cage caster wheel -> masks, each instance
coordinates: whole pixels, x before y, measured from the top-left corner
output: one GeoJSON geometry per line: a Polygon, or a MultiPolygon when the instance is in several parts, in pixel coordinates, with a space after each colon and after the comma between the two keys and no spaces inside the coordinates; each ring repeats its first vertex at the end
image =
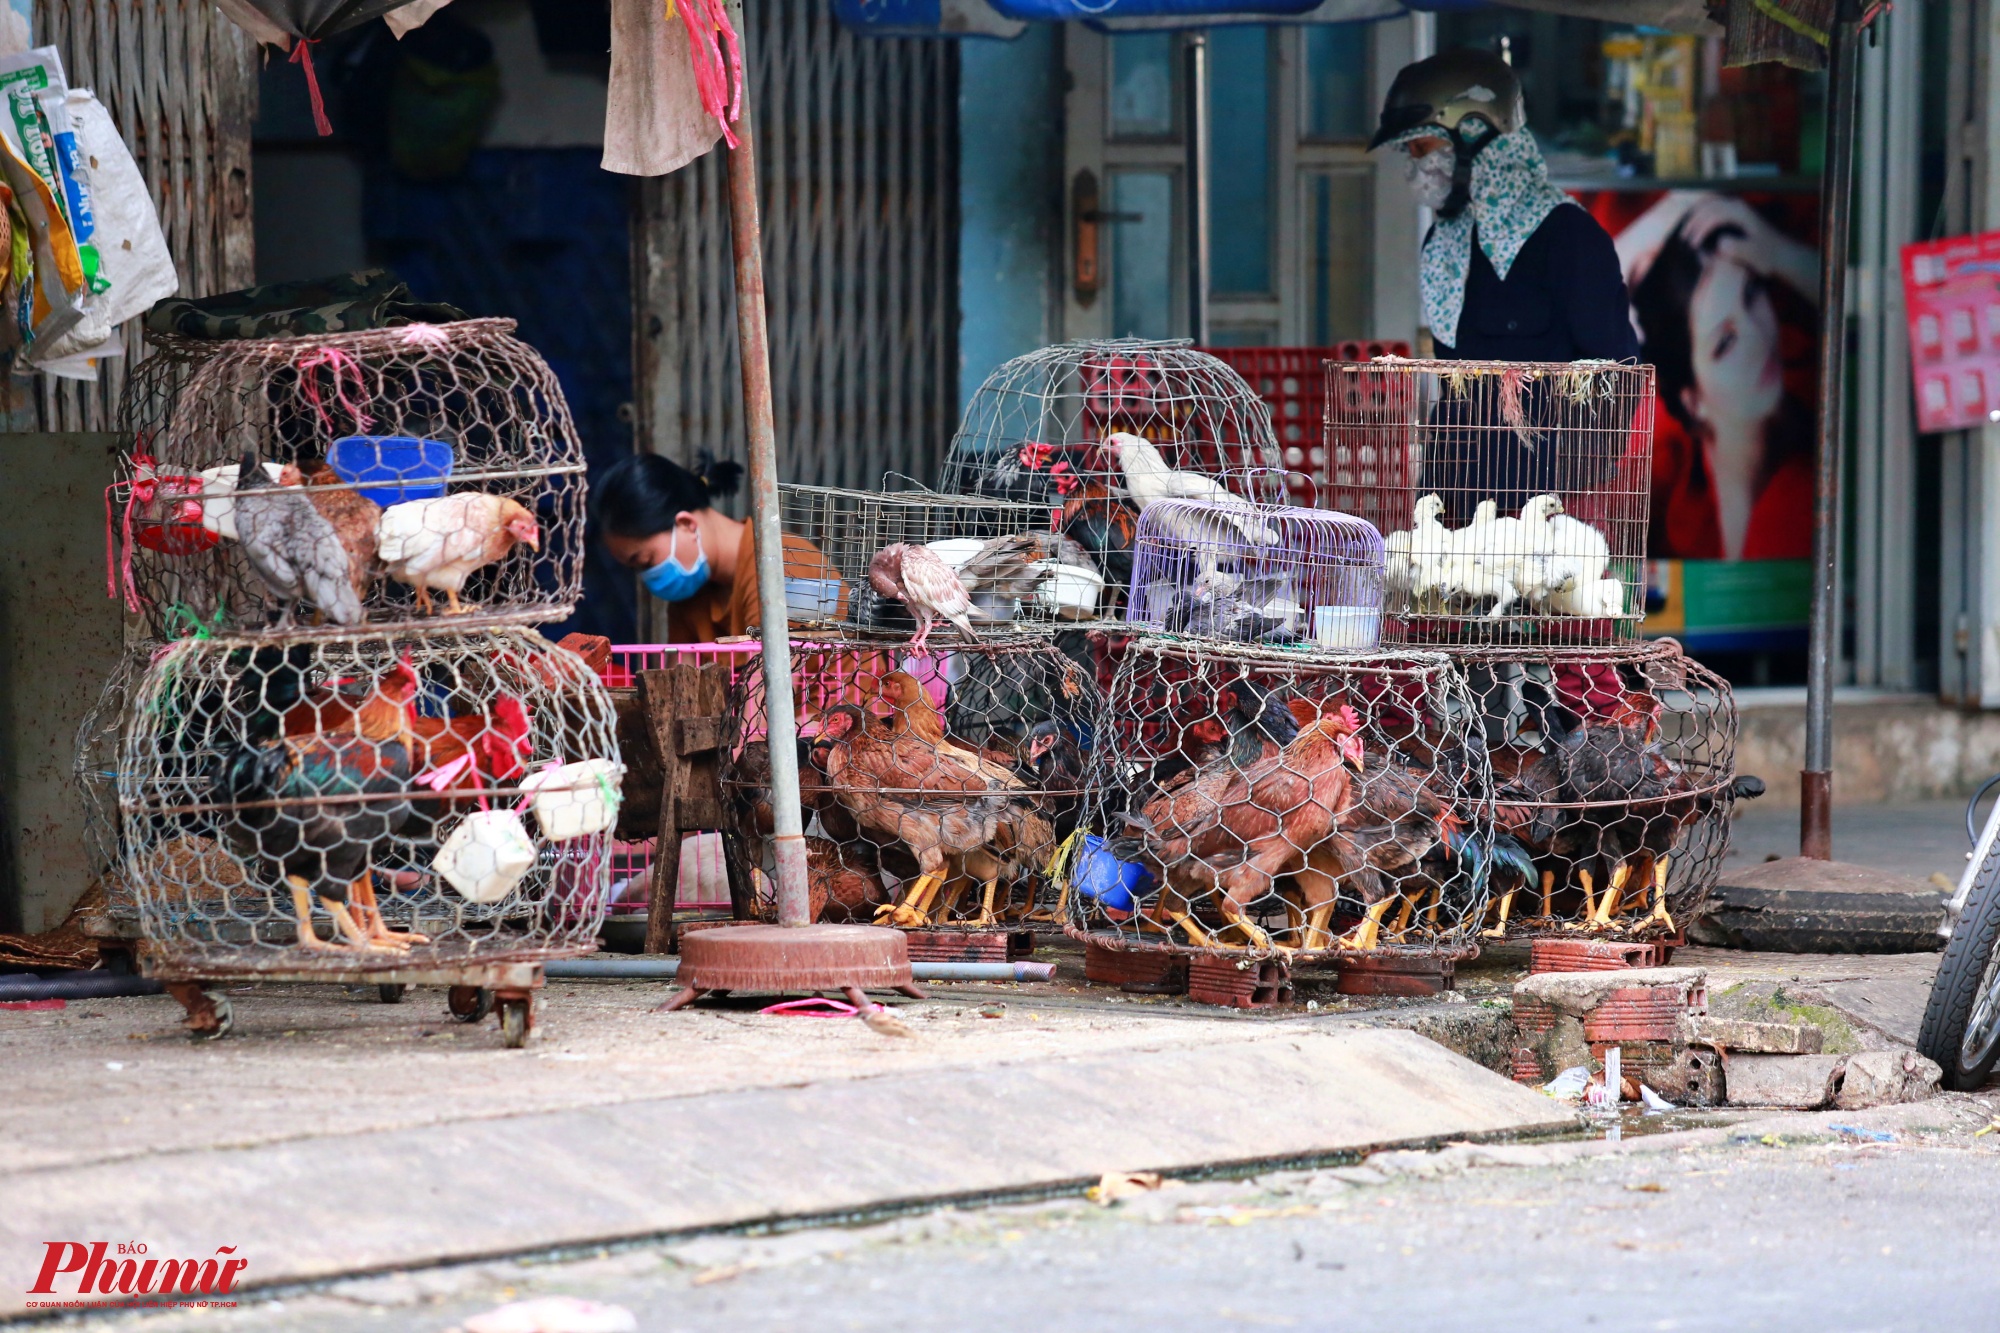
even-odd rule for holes
{"type": "Polygon", "coordinates": [[[504,1046],[509,1049],[523,1048],[533,1027],[532,1000],[525,997],[506,999],[499,1001],[500,1020],[504,1046]]]}
{"type": "Polygon", "coordinates": [[[451,986],[448,991],[447,1000],[449,1012],[458,1021],[469,1024],[481,1022],[493,1009],[494,992],[488,988],[472,986],[451,986]]]}
{"type": "Polygon", "coordinates": [[[399,1004],[403,1002],[406,996],[408,987],[406,983],[382,983],[377,986],[377,993],[380,1002],[386,1004],[399,1004]]]}

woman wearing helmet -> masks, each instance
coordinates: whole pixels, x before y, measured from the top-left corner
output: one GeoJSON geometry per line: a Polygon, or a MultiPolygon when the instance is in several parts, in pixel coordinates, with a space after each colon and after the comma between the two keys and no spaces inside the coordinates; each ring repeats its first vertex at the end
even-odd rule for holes
{"type": "MultiPolygon", "coordinates": [[[[1422,310],[1440,358],[1526,362],[1636,359],[1639,351],[1621,266],[1613,240],[1588,212],[1550,182],[1538,145],[1526,125],[1520,84],[1509,64],[1493,53],[1458,48],[1404,67],[1390,89],[1371,148],[1392,147],[1406,154],[1406,175],[1416,199],[1436,214],[1422,247],[1420,274],[1422,310]]],[[[1602,482],[1625,422],[1601,421],[1552,448],[1536,448],[1513,432],[1480,429],[1489,412],[1474,402],[1441,404],[1420,485],[1443,496],[1451,522],[1465,523],[1481,500],[1491,498],[1510,514],[1534,493],[1580,491],[1602,482]]],[[[1523,404],[1532,418],[1538,404],[1523,404]]]]}
{"type": "Polygon", "coordinates": [[[1537,361],[1633,358],[1639,353],[1621,268],[1613,240],[1589,214],[1550,182],[1536,141],[1526,126],[1520,84],[1509,64],[1492,53],[1459,48],[1404,67],[1391,86],[1371,148],[1393,146],[1406,154],[1407,178],[1419,202],[1434,210],[1437,218],[1423,245],[1420,274],[1423,312],[1441,358],[1537,361]]]}

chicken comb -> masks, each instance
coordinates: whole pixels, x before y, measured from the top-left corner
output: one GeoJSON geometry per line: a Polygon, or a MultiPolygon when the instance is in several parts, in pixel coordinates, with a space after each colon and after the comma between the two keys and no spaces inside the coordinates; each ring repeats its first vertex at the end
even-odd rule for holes
{"type": "Polygon", "coordinates": [[[1351,733],[1359,732],[1363,727],[1363,720],[1355,709],[1350,704],[1344,703],[1338,707],[1337,715],[1342,726],[1351,733]]]}

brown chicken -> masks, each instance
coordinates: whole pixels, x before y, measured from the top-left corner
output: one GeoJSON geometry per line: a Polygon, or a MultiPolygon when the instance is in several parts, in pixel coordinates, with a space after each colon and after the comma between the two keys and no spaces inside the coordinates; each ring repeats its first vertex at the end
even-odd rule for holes
{"type": "MultiPolygon", "coordinates": [[[[1159,907],[1198,946],[1215,947],[1221,943],[1193,922],[1194,906],[1213,897],[1224,919],[1255,949],[1272,949],[1272,938],[1250,918],[1246,909],[1272,890],[1276,877],[1305,869],[1308,855],[1334,833],[1337,820],[1352,802],[1351,776],[1363,766],[1355,716],[1345,709],[1323,714],[1304,727],[1282,748],[1259,755],[1248,768],[1240,768],[1226,756],[1177,789],[1155,797],[1131,823],[1142,833],[1142,859],[1162,881],[1159,907]]],[[[1313,903],[1321,934],[1333,906],[1330,891],[1324,904],[1313,903]]]]}
{"type": "Polygon", "coordinates": [[[357,600],[364,603],[381,572],[377,557],[377,526],[383,509],[345,484],[335,471],[323,462],[303,468],[288,463],[280,471],[280,485],[311,487],[302,493],[334,530],[347,556],[348,574],[357,600]]]}

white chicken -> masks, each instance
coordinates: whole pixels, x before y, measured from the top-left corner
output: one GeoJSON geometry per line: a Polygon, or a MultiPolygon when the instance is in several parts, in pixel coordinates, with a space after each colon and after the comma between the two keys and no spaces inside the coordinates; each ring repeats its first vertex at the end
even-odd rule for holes
{"type": "MultiPolygon", "coordinates": [[[[236,523],[234,495],[239,478],[240,464],[227,464],[203,469],[199,475],[202,480],[202,527],[226,541],[235,542],[240,540],[236,523]]],[[[282,478],[283,465],[274,461],[266,461],[259,466],[272,483],[284,485],[282,478]]]]}
{"type": "Polygon", "coordinates": [[[1412,528],[1391,533],[1385,541],[1385,581],[1388,587],[1419,605],[1441,591],[1446,561],[1453,548],[1453,534],[1438,521],[1445,507],[1437,494],[1428,494],[1415,501],[1412,528]]]}
{"type": "Polygon", "coordinates": [[[1259,517],[1253,504],[1208,476],[1170,469],[1154,445],[1140,436],[1116,431],[1105,438],[1103,449],[1124,475],[1126,491],[1141,514],[1158,501],[1172,499],[1201,501],[1232,512],[1221,516],[1248,541],[1260,545],[1275,545],[1280,537],[1274,528],[1259,517]]]}
{"type": "Polygon", "coordinates": [[[1551,518],[1551,576],[1553,584],[1581,588],[1605,578],[1609,560],[1609,548],[1605,535],[1596,527],[1559,512],[1551,518]]]}
{"type": "Polygon", "coordinates": [[[1549,599],[1550,609],[1561,615],[1598,618],[1618,616],[1624,614],[1624,584],[1619,578],[1606,576],[1592,581],[1565,585],[1554,590],[1549,599]]]}
{"type": "Polygon", "coordinates": [[[1556,589],[1567,585],[1567,576],[1556,569],[1554,557],[1556,534],[1551,521],[1563,509],[1560,498],[1552,494],[1542,494],[1530,498],[1523,507],[1516,525],[1511,531],[1514,548],[1508,553],[1512,561],[1510,577],[1520,596],[1533,608],[1542,608],[1556,589]]]}
{"type": "Polygon", "coordinates": [[[402,502],[385,508],[378,523],[378,556],[390,577],[414,587],[419,608],[426,614],[433,612],[432,590],[445,592],[451,615],[468,610],[459,599],[465,583],[474,572],[506,557],[518,542],[539,552],[539,529],[532,512],[515,500],[477,492],[463,492],[440,497],[402,502]]]}

